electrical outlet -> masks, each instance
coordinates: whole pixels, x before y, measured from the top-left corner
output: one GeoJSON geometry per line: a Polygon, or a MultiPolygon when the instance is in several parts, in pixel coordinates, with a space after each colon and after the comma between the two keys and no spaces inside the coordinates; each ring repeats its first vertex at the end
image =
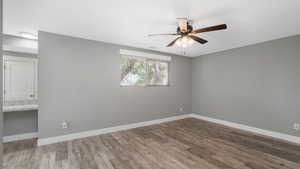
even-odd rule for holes
{"type": "Polygon", "coordinates": [[[300,130],[300,124],[299,123],[295,123],[293,128],[295,129],[293,130],[300,130]]]}
{"type": "Polygon", "coordinates": [[[69,128],[69,123],[67,122],[62,122],[61,125],[62,128],[65,129],[69,128]]]}

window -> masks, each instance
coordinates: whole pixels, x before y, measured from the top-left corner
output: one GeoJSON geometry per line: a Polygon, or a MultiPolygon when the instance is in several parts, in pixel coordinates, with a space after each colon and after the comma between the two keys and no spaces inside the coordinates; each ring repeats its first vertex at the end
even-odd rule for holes
{"type": "Polygon", "coordinates": [[[122,56],[121,59],[121,82],[121,86],[145,86],[146,82],[146,65],[145,60],[140,59],[126,56],[122,56]]]}
{"type": "Polygon", "coordinates": [[[121,50],[121,80],[120,85],[123,86],[165,86],[169,85],[169,65],[170,57],[157,55],[147,54],[138,52],[121,50]]]}
{"type": "Polygon", "coordinates": [[[147,67],[148,73],[148,84],[151,85],[168,85],[168,62],[156,61],[149,60],[147,63],[148,69],[147,67]]]}

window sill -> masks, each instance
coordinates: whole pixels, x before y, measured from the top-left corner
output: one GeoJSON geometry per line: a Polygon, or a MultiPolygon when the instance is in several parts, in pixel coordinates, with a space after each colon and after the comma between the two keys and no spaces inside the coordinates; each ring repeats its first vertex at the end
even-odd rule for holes
{"type": "Polygon", "coordinates": [[[13,106],[4,106],[3,108],[3,112],[10,112],[19,111],[34,110],[38,110],[38,105],[15,105],[13,106]]]}

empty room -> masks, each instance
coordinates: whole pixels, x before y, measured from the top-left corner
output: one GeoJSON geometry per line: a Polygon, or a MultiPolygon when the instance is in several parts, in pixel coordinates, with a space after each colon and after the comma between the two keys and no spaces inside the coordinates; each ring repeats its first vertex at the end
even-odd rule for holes
{"type": "Polygon", "coordinates": [[[300,1],[296,0],[162,0],[158,1],[142,0],[85,0],[0,0],[1,61],[0,92],[0,138],[0,169],[300,169],[300,1]]]}

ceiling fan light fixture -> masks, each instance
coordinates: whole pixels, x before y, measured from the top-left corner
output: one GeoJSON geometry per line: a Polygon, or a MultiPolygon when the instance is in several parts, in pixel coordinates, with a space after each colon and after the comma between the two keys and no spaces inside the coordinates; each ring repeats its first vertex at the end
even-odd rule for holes
{"type": "Polygon", "coordinates": [[[182,44],[182,38],[181,38],[179,39],[174,43],[178,46],[181,46],[182,44]]]}
{"type": "Polygon", "coordinates": [[[183,36],[181,40],[183,41],[181,42],[185,44],[188,43],[189,39],[187,36],[184,36],[184,38],[183,36]]]}
{"type": "Polygon", "coordinates": [[[183,43],[182,46],[182,48],[185,48],[189,45],[187,43],[183,43]]]}
{"type": "Polygon", "coordinates": [[[195,41],[193,39],[189,38],[188,43],[190,45],[194,44],[195,41]]]}
{"type": "Polygon", "coordinates": [[[194,42],[194,40],[187,36],[183,36],[185,37],[182,37],[175,42],[176,45],[180,47],[186,48],[188,46],[193,44],[194,42]]]}

